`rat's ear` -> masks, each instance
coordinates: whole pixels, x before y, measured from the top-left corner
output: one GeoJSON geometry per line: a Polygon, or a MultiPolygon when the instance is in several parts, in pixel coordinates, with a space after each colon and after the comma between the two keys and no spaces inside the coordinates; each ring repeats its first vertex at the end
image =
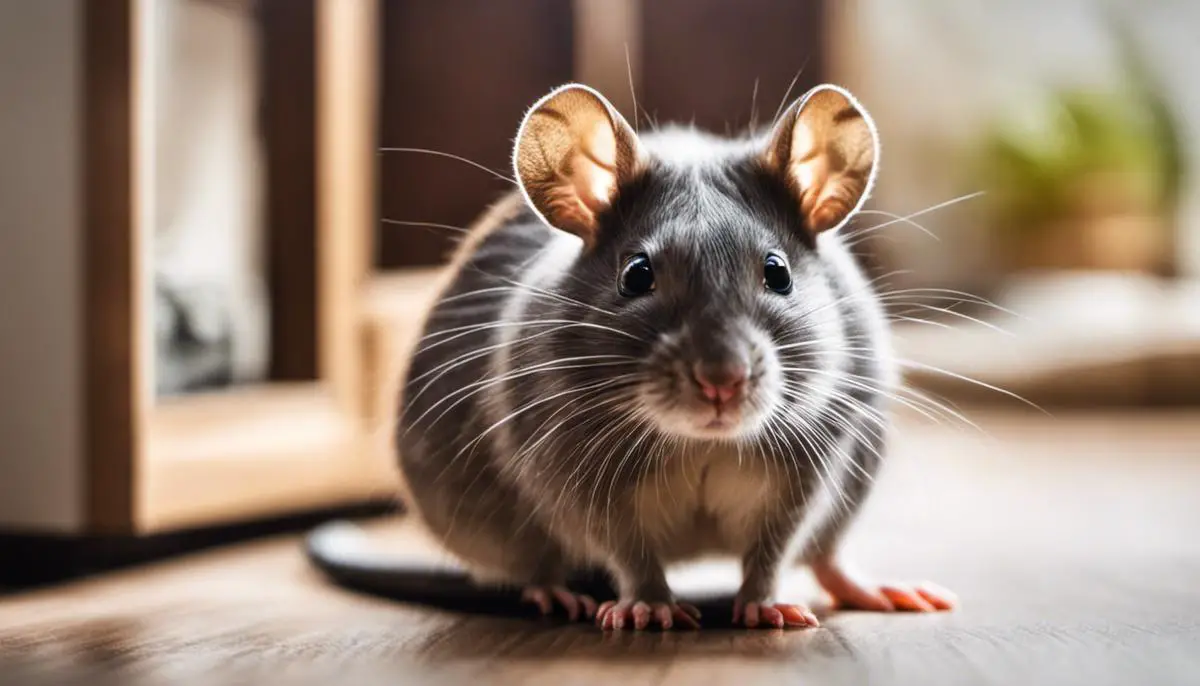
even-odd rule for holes
{"type": "Polygon", "coordinates": [[[537,102],[526,115],[518,132],[514,154],[514,168],[518,182],[530,204],[552,226],[579,235],[588,246],[594,244],[597,230],[597,214],[614,201],[619,185],[634,178],[644,167],[644,157],[636,135],[625,120],[603,96],[588,87],[573,84],[558,88],[537,102]]]}
{"type": "Polygon", "coordinates": [[[807,228],[815,234],[840,227],[863,205],[874,183],[879,153],[879,144],[875,126],[869,115],[848,91],[834,85],[821,85],[812,89],[789,107],[776,124],[764,155],[764,161],[768,168],[781,175],[797,200],[807,228]]]}

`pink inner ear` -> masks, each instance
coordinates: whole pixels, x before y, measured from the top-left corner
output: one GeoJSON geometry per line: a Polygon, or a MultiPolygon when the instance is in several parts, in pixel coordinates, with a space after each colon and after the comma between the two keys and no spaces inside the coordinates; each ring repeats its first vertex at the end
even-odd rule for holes
{"type": "Polygon", "coordinates": [[[830,183],[829,155],[823,144],[817,140],[812,130],[799,121],[794,129],[790,155],[789,173],[801,194],[801,210],[813,230],[819,231],[831,228],[839,219],[840,204],[837,200],[837,185],[830,183]]]}
{"type": "Polygon", "coordinates": [[[791,148],[789,157],[791,174],[800,188],[807,189],[817,184],[819,177],[824,170],[824,157],[819,149],[812,131],[802,123],[798,122],[794,128],[791,148]]]}
{"type": "Polygon", "coordinates": [[[572,158],[570,166],[570,181],[581,202],[593,213],[611,204],[617,183],[617,150],[616,139],[611,127],[607,122],[596,119],[588,123],[588,129],[578,138],[578,147],[572,158]]]}
{"type": "Polygon", "coordinates": [[[573,85],[559,89],[542,99],[526,117],[519,131],[514,157],[514,166],[527,199],[549,225],[580,236],[586,243],[593,242],[597,228],[596,214],[612,204],[620,182],[640,172],[641,153],[635,134],[601,95],[581,86],[573,85]]]}
{"type": "Polygon", "coordinates": [[[866,130],[867,140],[859,140],[863,132],[851,130],[835,131],[819,123],[813,124],[801,120],[796,123],[791,144],[788,173],[800,194],[800,206],[811,230],[819,232],[834,228],[847,218],[854,209],[865,192],[874,158],[870,129],[866,130]]]}
{"type": "Polygon", "coordinates": [[[585,238],[591,232],[591,228],[595,218],[595,210],[585,204],[581,196],[569,184],[547,188],[544,200],[547,212],[560,227],[578,233],[585,238]]]}

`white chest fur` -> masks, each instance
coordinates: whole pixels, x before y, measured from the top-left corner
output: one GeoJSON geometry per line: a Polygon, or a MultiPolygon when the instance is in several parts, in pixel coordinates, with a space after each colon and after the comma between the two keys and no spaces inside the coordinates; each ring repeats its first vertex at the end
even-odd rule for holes
{"type": "Polygon", "coordinates": [[[677,561],[715,554],[741,555],[760,526],[765,508],[773,504],[780,490],[777,469],[749,452],[741,453],[734,446],[706,446],[676,454],[664,460],[662,466],[643,480],[635,496],[639,523],[664,562],[677,561]]]}

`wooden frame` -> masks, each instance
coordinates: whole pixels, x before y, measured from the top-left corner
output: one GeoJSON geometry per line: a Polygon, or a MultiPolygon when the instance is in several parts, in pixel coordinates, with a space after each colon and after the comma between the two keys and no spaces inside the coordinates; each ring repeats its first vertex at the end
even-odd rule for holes
{"type": "MultiPolygon", "coordinates": [[[[136,535],[245,520],[373,498],[393,498],[397,486],[392,453],[375,442],[392,415],[397,368],[422,314],[433,274],[413,269],[368,285],[376,227],[378,26],[384,18],[378,0],[311,0],[313,17],[291,18],[315,48],[315,125],[301,116],[291,123],[299,131],[315,126],[312,173],[296,182],[298,194],[311,187],[316,213],[303,208],[304,232],[316,241],[298,251],[308,263],[275,279],[304,289],[303,297],[289,302],[285,325],[275,321],[277,341],[287,340],[287,331],[315,331],[315,338],[283,358],[274,350],[275,377],[289,380],[214,394],[155,401],[142,371],[150,346],[143,298],[150,292],[143,271],[144,143],[138,134],[146,114],[136,52],[145,28],[143,11],[157,0],[85,0],[85,247],[86,533],[136,535]]],[[[496,89],[498,107],[527,102],[563,80],[573,58],[582,76],[599,81],[621,100],[631,71],[637,75],[636,88],[661,104],[668,120],[694,107],[711,118],[731,110],[724,93],[742,103],[746,98],[731,87],[700,102],[695,69],[681,67],[675,53],[683,45],[713,60],[705,41],[694,42],[673,8],[690,8],[691,22],[700,22],[709,7],[730,11],[713,0],[698,9],[681,0],[676,5],[623,0],[614,8],[596,0],[577,0],[564,11],[550,0],[528,1],[526,11],[545,20],[538,33],[556,41],[544,50],[521,51],[513,80],[522,87],[496,89]],[[559,25],[573,12],[579,17],[577,42],[559,25]],[[628,63],[616,46],[634,40],[628,63]]],[[[759,22],[782,34],[769,44],[787,44],[791,34],[779,26],[813,24],[825,3],[779,4],[757,1],[759,22]],[[787,8],[789,21],[775,20],[778,8],[787,8]]],[[[387,7],[428,10],[451,28],[461,20],[440,6],[397,2],[387,7]]],[[[459,208],[464,187],[484,192],[491,180],[473,173],[471,187],[446,185],[446,197],[459,208]]],[[[795,65],[779,62],[763,80],[786,85],[801,60],[795,65]]],[[[427,133],[445,129],[434,107],[423,117],[427,133]]],[[[470,154],[508,143],[489,133],[470,154]]],[[[823,72],[824,58],[818,53],[803,78],[816,78],[823,72]]],[[[415,13],[405,25],[424,31],[428,15],[415,13]]],[[[511,43],[541,45],[501,32],[511,43]]],[[[276,251],[291,237],[274,237],[276,251]]],[[[441,148],[438,140],[412,143],[441,148]]],[[[444,240],[424,242],[440,251],[444,240]]],[[[459,96],[441,92],[442,102],[459,96]]],[[[719,36],[729,32],[708,25],[719,36]]]]}
{"type": "Polygon", "coordinates": [[[87,0],[85,12],[85,260],[86,508],[88,533],[139,535],[334,505],[394,495],[393,469],[368,448],[360,351],[361,291],[367,276],[375,216],[375,3],[362,0],[316,0],[317,131],[316,320],[317,382],[273,383],[215,394],[154,401],[142,376],[142,359],[149,354],[144,299],[148,289],[142,264],[146,250],[141,213],[147,183],[139,157],[144,151],[139,126],[145,115],[137,56],[147,0],[87,0]]]}

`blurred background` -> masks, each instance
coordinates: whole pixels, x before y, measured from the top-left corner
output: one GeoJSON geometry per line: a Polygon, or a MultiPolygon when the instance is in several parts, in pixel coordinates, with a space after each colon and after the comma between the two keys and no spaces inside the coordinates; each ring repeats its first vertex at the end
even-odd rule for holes
{"type": "MultiPolygon", "coordinates": [[[[278,677],[304,661],[384,663],[388,683],[407,683],[444,663],[469,662],[469,680],[557,683],[593,673],[627,683],[767,678],[829,683],[830,668],[858,683],[1195,683],[1200,464],[1200,2],[1189,0],[0,0],[0,577],[0,670],[14,659],[145,669],[171,682],[244,664],[278,677]],[[329,588],[304,559],[298,533],[331,517],[403,513],[389,438],[399,376],[445,261],[462,229],[508,190],[511,139],[526,108],[552,88],[572,80],[598,88],[643,131],[674,121],[734,135],[767,126],[786,103],[822,81],[846,85],[872,114],[883,142],[879,184],[868,206],[845,230],[887,304],[908,383],[887,469],[848,544],[849,554],[885,579],[934,579],[962,593],[964,609],[942,621],[838,614],[832,633],[621,637],[507,620],[432,614],[399,603],[357,602],[329,588]],[[178,559],[36,594],[16,590],[165,557],[178,559]],[[273,532],[281,538],[179,555],[273,532]]],[[[380,549],[444,561],[403,515],[371,525],[380,549]]],[[[683,574],[734,588],[735,564],[721,572],[702,566],[683,574]]]]}
{"type": "MultiPolygon", "coordinates": [[[[556,84],[579,78],[603,89],[632,120],[685,122],[731,134],[767,124],[781,101],[825,80],[854,88],[875,115],[885,146],[883,175],[870,210],[854,227],[864,231],[863,250],[885,289],[947,288],[909,293],[894,302],[904,318],[937,320],[909,334],[912,353],[1002,385],[1064,400],[1151,402],[1200,398],[1176,359],[1200,333],[1200,300],[1187,278],[1200,274],[1200,202],[1196,201],[1200,88],[1189,72],[1200,51],[1189,32],[1198,10],[1182,0],[1143,8],[1134,3],[1059,0],[1055,3],[924,0],[912,3],[658,0],[651,2],[522,1],[503,3],[382,2],[377,132],[381,147],[418,148],[457,155],[506,172],[513,126],[530,102],[556,84]],[[975,323],[966,317],[986,319],[1012,337],[975,323]],[[990,300],[1019,317],[983,305],[990,300]]],[[[229,329],[228,367],[215,378],[250,380],[267,375],[269,311],[258,238],[263,179],[261,148],[281,118],[303,116],[277,106],[304,94],[272,86],[272,79],[300,79],[261,60],[263,47],[277,51],[276,62],[288,65],[287,24],[300,25],[305,3],[163,0],[155,52],[159,196],[155,218],[159,295],[159,388],[167,392],[197,375],[211,347],[187,342],[218,339],[222,320],[229,329]],[[202,221],[206,244],[224,243],[224,252],[189,249],[187,221],[202,221]],[[188,280],[224,285],[223,295],[196,286],[188,299],[188,280]]],[[[507,185],[454,159],[407,151],[380,153],[380,219],[465,226],[507,185]]],[[[381,271],[438,264],[452,245],[453,230],[380,223],[375,263],[381,271]]],[[[295,146],[277,135],[273,148],[295,146]]],[[[276,166],[275,175],[305,173],[276,166]]]]}
{"type": "MultiPolygon", "coordinates": [[[[873,207],[905,215],[959,199],[955,204],[913,218],[925,226],[891,225],[873,246],[888,269],[906,270],[889,280],[903,288],[946,288],[980,295],[1007,309],[968,313],[992,326],[957,317],[956,332],[900,324],[908,356],[1009,389],[1041,403],[1090,406],[1192,404],[1198,400],[1200,312],[1200,185],[1195,172],[1200,155],[1200,87],[1189,72],[1200,56],[1200,46],[1186,36],[1200,9],[1190,2],[1139,3],[1060,0],[1052,3],[927,0],[900,4],[863,0],[836,23],[839,72],[860,91],[876,115],[884,145],[883,174],[873,207]]],[[[946,376],[916,371],[925,385],[945,386],[946,376]]],[[[972,390],[969,384],[953,383],[960,393],[972,390]]]]}
{"type": "MultiPolygon", "coordinates": [[[[912,382],[946,396],[1008,404],[1012,399],[987,387],[1000,386],[1039,404],[1141,406],[1200,402],[1200,178],[1193,172],[1200,160],[1200,85],[1191,73],[1200,51],[1188,28],[1200,21],[1200,7],[1182,0],[1145,6],[1136,2],[939,0],[822,2],[686,0],[563,3],[545,0],[466,9],[469,4],[383,3],[381,144],[452,152],[501,170],[506,169],[513,122],[538,93],[574,77],[606,92],[627,116],[645,122],[689,122],[717,132],[739,133],[768,123],[781,102],[824,80],[842,83],[857,93],[875,117],[884,144],[880,182],[868,210],[853,226],[864,260],[887,292],[912,382]]],[[[466,225],[484,200],[504,190],[505,184],[449,159],[398,151],[381,157],[381,214],[384,219],[466,225]]],[[[438,262],[452,239],[423,228],[384,224],[379,237],[378,266],[387,269],[438,262]]]]}
{"type": "Polygon", "coordinates": [[[330,456],[358,450],[388,422],[397,368],[457,233],[511,186],[479,166],[507,175],[512,137],[525,108],[554,86],[576,79],[598,88],[644,129],[675,121],[733,135],[766,126],[785,103],[821,81],[847,85],[875,117],[883,143],[880,182],[868,207],[847,231],[888,302],[911,384],[952,405],[967,402],[1022,408],[1020,397],[1050,410],[1121,407],[1133,410],[1200,404],[1200,86],[1192,66],[1200,62],[1200,5],[1189,1],[1011,0],[503,0],[0,0],[0,207],[5,208],[0,236],[0,309],[7,321],[0,339],[0,432],[22,448],[0,456],[0,523],[13,532],[111,532],[136,536],[389,496],[390,486],[354,475],[339,456],[307,467],[284,459],[293,446],[326,445],[330,456]],[[238,495],[179,496],[204,479],[241,485],[238,495]],[[282,456],[233,477],[227,470],[265,452],[282,456]]]}
{"type": "MultiPolygon", "coordinates": [[[[1008,2],[925,0],[910,3],[671,0],[636,2],[522,0],[503,3],[382,2],[379,9],[378,138],[383,151],[379,158],[379,215],[374,264],[381,272],[440,264],[453,244],[454,231],[417,223],[465,226],[508,185],[459,161],[410,149],[457,155],[506,173],[514,124],[528,104],[555,85],[577,78],[603,89],[632,120],[683,122],[734,135],[767,124],[781,102],[824,80],[843,83],[859,94],[877,119],[885,150],[879,190],[858,224],[863,255],[893,298],[906,355],[1042,401],[1134,404],[1200,401],[1200,367],[1192,362],[1200,332],[1200,205],[1196,174],[1200,87],[1189,72],[1200,51],[1189,31],[1200,11],[1183,1],[1154,4],[1076,0],[1008,2]]],[[[299,33],[312,30],[305,2],[161,0],[147,67],[154,76],[155,230],[157,385],[161,393],[267,379],[273,357],[300,355],[270,345],[269,257],[261,248],[272,232],[298,231],[312,222],[296,192],[312,169],[281,160],[305,162],[303,142],[278,131],[315,114],[294,109],[313,89],[293,67],[311,58],[299,33]],[[273,216],[261,210],[275,196],[273,216]]],[[[913,377],[948,394],[981,389],[917,367],[913,377]]]]}

